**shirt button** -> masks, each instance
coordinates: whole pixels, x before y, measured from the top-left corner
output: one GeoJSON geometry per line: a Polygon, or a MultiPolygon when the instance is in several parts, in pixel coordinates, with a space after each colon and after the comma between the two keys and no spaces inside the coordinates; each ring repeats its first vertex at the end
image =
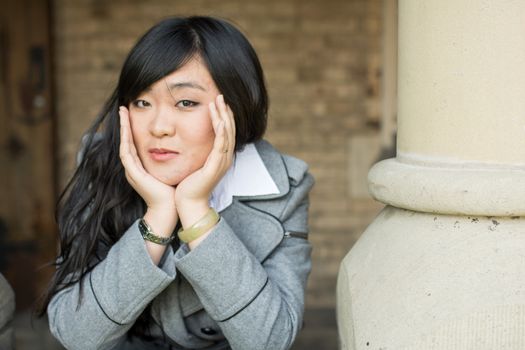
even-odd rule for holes
{"type": "Polygon", "coordinates": [[[202,329],[201,327],[201,332],[206,335],[211,335],[209,336],[214,335],[218,333],[213,329],[209,327],[203,327],[202,329]]]}

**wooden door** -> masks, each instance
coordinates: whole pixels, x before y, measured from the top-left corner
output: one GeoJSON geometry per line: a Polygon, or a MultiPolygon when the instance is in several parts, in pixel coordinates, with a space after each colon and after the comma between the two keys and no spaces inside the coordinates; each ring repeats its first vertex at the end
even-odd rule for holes
{"type": "Polygon", "coordinates": [[[18,311],[32,306],[49,279],[52,268],[41,268],[45,263],[51,261],[55,253],[56,228],[54,222],[55,189],[54,124],[52,100],[50,22],[50,3],[46,0],[3,0],[0,12],[0,197],[0,270],[15,290],[18,311]]]}

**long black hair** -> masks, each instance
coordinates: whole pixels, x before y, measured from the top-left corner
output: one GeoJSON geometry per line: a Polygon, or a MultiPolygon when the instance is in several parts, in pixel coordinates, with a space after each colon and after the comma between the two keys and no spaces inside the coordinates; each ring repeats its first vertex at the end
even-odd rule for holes
{"type": "Polygon", "coordinates": [[[199,57],[207,67],[213,80],[234,113],[236,128],[236,150],[241,149],[245,144],[259,140],[265,132],[268,106],[268,98],[261,66],[254,50],[243,34],[227,21],[209,17],[195,17],[166,19],[151,28],[132,48],[123,65],[117,86],[105,104],[99,116],[85,134],[79,164],[73,176],[60,196],[57,208],[57,218],[60,236],[60,245],[56,265],[56,271],[37,313],[43,316],[52,297],[61,290],[77,283],[82,283],[83,278],[103,258],[105,254],[135,220],[145,214],[145,205],[142,199],[127,182],[122,164],[119,158],[120,131],[118,109],[122,105],[127,106],[152,84],[180,68],[192,58],[199,57]]]}

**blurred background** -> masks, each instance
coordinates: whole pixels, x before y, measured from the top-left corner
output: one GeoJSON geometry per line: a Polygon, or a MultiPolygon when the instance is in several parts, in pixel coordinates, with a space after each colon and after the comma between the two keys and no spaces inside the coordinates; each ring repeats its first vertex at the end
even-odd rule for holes
{"type": "Polygon", "coordinates": [[[336,349],[338,343],[335,316],[335,290],[339,263],[382,206],[368,195],[366,174],[375,161],[395,155],[396,0],[121,0],[1,0],[0,13],[0,270],[15,290],[17,311],[14,323],[17,349],[59,349],[48,332],[45,320],[31,319],[31,311],[54,269],[45,265],[55,257],[57,232],[54,220],[54,208],[58,195],[72,174],[81,135],[91,123],[114,87],[125,55],[140,35],[159,20],[171,15],[211,15],[229,19],[244,32],[259,54],[266,76],[271,102],[267,139],[283,152],[306,160],[317,181],[310,198],[310,240],[313,246],[313,267],[307,290],[305,326],[293,349],[336,349]]]}

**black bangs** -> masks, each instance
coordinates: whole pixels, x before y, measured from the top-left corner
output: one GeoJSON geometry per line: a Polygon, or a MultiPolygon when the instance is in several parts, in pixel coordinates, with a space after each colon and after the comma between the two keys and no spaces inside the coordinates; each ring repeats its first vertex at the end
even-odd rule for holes
{"type": "Polygon", "coordinates": [[[119,100],[119,105],[127,105],[141,93],[157,81],[168,75],[182,66],[194,56],[199,54],[199,40],[192,29],[186,25],[186,19],[173,18],[162,22],[144,35],[130,52],[123,66],[118,84],[119,100]]]}

